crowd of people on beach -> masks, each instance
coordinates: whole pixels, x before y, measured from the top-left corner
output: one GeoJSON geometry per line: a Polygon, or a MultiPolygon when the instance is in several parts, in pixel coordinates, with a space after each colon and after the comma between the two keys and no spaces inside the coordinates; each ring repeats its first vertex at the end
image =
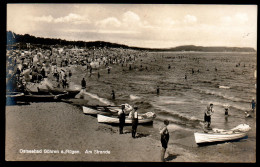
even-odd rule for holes
{"type": "MultiPolygon", "coordinates": [[[[108,75],[111,71],[110,65],[120,64],[122,66],[129,66],[129,69],[132,69],[131,65],[136,59],[138,57],[144,54],[144,52],[130,49],[116,48],[83,48],[77,48],[69,49],[64,46],[56,47],[51,45],[49,49],[35,48],[21,49],[11,50],[7,50],[6,59],[6,79],[8,86],[8,91],[24,91],[23,88],[26,87],[26,83],[30,82],[35,83],[39,83],[45,78],[51,79],[56,81],[58,86],[65,88],[69,86],[69,80],[68,78],[72,76],[72,71],[67,67],[75,65],[76,66],[82,66],[86,68],[91,76],[93,69],[107,68],[108,75]]],[[[98,71],[98,78],[100,77],[100,73],[98,71]]]]}

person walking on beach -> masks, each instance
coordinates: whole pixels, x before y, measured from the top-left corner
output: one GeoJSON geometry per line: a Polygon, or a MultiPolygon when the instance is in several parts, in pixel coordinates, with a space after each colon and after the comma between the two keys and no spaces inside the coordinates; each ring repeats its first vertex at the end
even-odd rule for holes
{"type": "Polygon", "coordinates": [[[123,134],[123,129],[125,122],[125,110],[124,112],[125,108],[125,105],[122,105],[122,110],[118,112],[119,122],[119,134],[123,134]]]}
{"type": "Polygon", "coordinates": [[[213,104],[211,103],[208,107],[207,105],[207,109],[205,111],[204,116],[205,128],[210,129],[211,121],[211,115],[212,115],[214,111],[213,110],[213,104]]]}
{"type": "Polygon", "coordinates": [[[86,82],[84,78],[83,78],[81,82],[82,89],[85,89],[86,87],[86,82]]]}
{"type": "Polygon", "coordinates": [[[137,128],[138,124],[138,114],[137,109],[139,108],[136,106],[134,106],[134,110],[131,112],[132,124],[132,137],[135,138],[137,128]]]}
{"type": "Polygon", "coordinates": [[[161,161],[164,162],[165,160],[164,158],[166,150],[168,145],[169,137],[169,132],[167,128],[168,124],[169,126],[169,122],[168,120],[164,120],[164,125],[160,128],[161,140],[162,149],[161,152],[161,161]]]}
{"type": "Polygon", "coordinates": [[[158,85],[157,87],[157,95],[159,95],[160,91],[160,89],[158,85]]]}

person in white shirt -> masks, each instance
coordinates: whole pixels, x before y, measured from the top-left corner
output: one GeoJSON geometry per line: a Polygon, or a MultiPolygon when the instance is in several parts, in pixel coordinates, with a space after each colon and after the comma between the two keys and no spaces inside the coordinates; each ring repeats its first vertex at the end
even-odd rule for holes
{"type": "Polygon", "coordinates": [[[123,134],[123,129],[125,122],[125,110],[124,112],[125,108],[125,105],[122,105],[122,110],[118,112],[119,122],[119,133],[122,134],[123,134]]]}
{"type": "Polygon", "coordinates": [[[135,138],[137,128],[138,124],[138,112],[137,111],[138,107],[135,106],[133,111],[131,112],[132,116],[131,115],[132,119],[132,137],[135,138]]]}

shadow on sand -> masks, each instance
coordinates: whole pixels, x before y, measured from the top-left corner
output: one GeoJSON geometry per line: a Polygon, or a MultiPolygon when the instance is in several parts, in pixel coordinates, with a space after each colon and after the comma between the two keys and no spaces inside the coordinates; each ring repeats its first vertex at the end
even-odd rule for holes
{"type": "Polygon", "coordinates": [[[179,155],[180,154],[168,154],[168,157],[164,159],[166,160],[164,161],[170,161],[177,158],[179,155]]]}
{"type": "Polygon", "coordinates": [[[137,133],[136,138],[140,138],[149,136],[149,134],[137,133]]]}

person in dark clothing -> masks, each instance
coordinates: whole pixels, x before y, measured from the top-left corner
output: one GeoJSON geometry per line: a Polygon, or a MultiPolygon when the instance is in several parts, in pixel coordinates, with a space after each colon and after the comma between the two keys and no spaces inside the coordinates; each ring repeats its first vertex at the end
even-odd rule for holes
{"type": "Polygon", "coordinates": [[[125,110],[124,112],[125,108],[125,105],[122,105],[122,110],[118,112],[119,122],[119,134],[123,134],[123,129],[125,122],[125,110]]]}
{"type": "Polygon", "coordinates": [[[158,85],[157,87],[157,95],[161,94],[160,93],[160,89],[158,85]]]}
{"type": "Polygon", "coordinates": [[[228,106],[225,106],[225,119],[227,123],[228,119],[228,115],[229,116],[228,112],[229,110],[228,106]]]}
{"type": "Polygon", "coordinates": [[[69,79],[72,75],[72,73],[70,69],[69,72],[69,79]]]}
{"type": "Polygon", "coordinates": [[[132,137],[135,138],[137,128],[138,124],[138,115],[137,111],[138,107],[137,108],[135,105],[134,110],[131,114],[132,114],[131,119],[132,117],[132,137]]]}
{"type": "Polygon", "coordinates": [[[112,99],[115,100],[115,93],[113,89],[111,95],[112,93],[112,99]]]}
{"type": "Polygon", "coordinates": [[[86,82],[84,78],[83,78],[81,82],[82,89],[85,89],[86,87],[86,82]]]}
{"type": "Polygon", "coordinates": [[[253,98],[251,104],[252,112],[254,113],[256,106],[255,100],[253,98]]]}
{"type": "Polygon", "coordinates": [[[214,113],[213,108],[213,104],[209,104],[211,105],[207,106],[207,108],[204,113],[204,116],[205,128],[210,129],[211,121],[211,115],[214,113]]]}
{"type": "Polygon", "coordinates": [[[162,149],[161,154],[161,161],[164,162],[165,160],[164,158],[168,143],[169,139],[169,132],[167,128],[168,124],[169,126],[169,122],[168,120],[164,120],[164,126],[160,128],[161,140],[162,149]]]}
{"type": "Polygon", "coordinates": [[[45,78],[46,76],[46,74],[44,68],[42,68],[41,73],[42,77],[45,78]]]}

